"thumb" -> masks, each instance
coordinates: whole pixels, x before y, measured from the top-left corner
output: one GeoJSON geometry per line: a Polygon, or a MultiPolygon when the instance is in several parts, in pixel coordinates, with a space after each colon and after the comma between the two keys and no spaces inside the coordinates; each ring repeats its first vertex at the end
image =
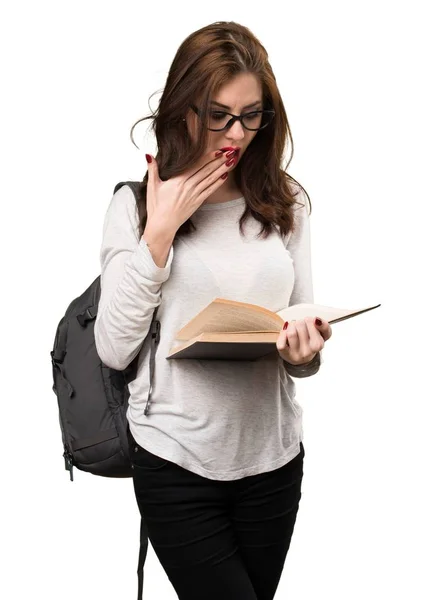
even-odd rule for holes
{"type": "Polygon", "coordinates": [[[160,180],[158,172],[158,166],[156,161],[150,154],[146,154],[145,156],[148,164],[148,181],[151,181],[153,185],[154,184],[158,183],[160,180]]]}

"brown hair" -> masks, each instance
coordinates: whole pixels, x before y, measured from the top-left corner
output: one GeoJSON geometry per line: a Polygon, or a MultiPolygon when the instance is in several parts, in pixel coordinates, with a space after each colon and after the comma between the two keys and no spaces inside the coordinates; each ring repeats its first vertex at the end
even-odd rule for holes
{"type": "MultiPolygon", "coordinates": [[[[196,97],[201,111],[206,111],[214,95],[222,85],[240,73],[252,73],[258,77],[262,86],[264,108],[275,109],[275,116],[271,124],[258,132],[245,151],[235,169],[235,181],[246,201],[246,208],[239,222],[240,232],[250,214],[263,225],[259,235],[266,238],[271,232],[275,223],[283,236],[294,229],[294,218],[291,206],[296,203],[295,197],[302,190],[310,202],[308,194],[299,183],[281,168],[287,135],[291,145],[291,154],[285,168],[289,167],[293,154],[293,140],[285,110],[265,48],[248,28],[231,21],[213,23],[194,32],[185,39],[178,49],[171,65],[158,108],[149,116],[136,121],[130,132],[131,140],[137,148],[131,133],[137,124],[147,119],[153,119],[152,128],[156,136],[158,151],[156,155],[160,177],[163,181],[181,174],[198,162],[205,152],[208,130],[204,122],[199,123],[199,144],[192,144],[183,118],[196,97]]],[[[146,197],[147,173],[140,185],[141,201],[137,205],[140,220],[139,233],[141,238],[146,224],[146,197]]],[[[189,218],[178,230],[177,235],[190,233],[196,227],[189,218]]]]}

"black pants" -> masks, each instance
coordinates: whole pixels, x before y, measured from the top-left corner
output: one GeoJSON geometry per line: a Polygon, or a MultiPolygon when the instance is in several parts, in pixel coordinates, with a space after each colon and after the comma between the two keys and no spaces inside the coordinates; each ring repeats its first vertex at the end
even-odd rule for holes
{"type": "Polygon", "coordinates": [[[139,510],[147,525],[151,544],[180,600],[273,600],[276,591],[290,544],[300,500],[303,469],[304,448],[301,443],[299,455],[282,467],[273,471],[230,481],[210,480],[154,455],[138,445],[129,432],[131,459],[134,465],[133,474],[134,489],[139,510]]]}

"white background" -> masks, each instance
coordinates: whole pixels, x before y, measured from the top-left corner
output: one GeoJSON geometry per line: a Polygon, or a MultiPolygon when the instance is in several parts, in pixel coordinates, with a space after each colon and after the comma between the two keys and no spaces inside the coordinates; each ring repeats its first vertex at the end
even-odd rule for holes
{"type": "MultiPolygon", "coordinates": [[[[104,215],[117,181],[143,178],[146,168],[144,151],[155,152],[154,140],[142,140],[142,125],[135,130],[139,151],[128,138],[132,123],[149,114],[148,97],[163,88],[170,63],[180,43],[191,32],[216,20],[233,20],[249,27],[267,48],[290,121],[296,151],[288,170],[308,190],[312,203],[311,228],[315,302],[340,307],[363,307],[381,303],[379,309],[333,326],[333,337],[325,344],[323,365],[317,376],[297,380],[297,398],[304,410],[305,473],[299,515],[276,600],[340,600],[437,599],[437,396],[436,373],[438,314],[435,283],[437,278],[436,173],[437,156],[436,23],[432,13],[433,2],[248,2],[229,3],[99,2],[46,2],[6,2],[1,9],[2,92],[1,129],[2,392],[1,483],[2,597],[12,599],[114,600],[135,598],[139,517],[131,480],[109,480],[76,471],[73,484],[63,466],[62,447],[50,359],[56,328],[70,301],[82,293],[100,272],[99,253],[104,215]]],[[[175,599],[176,595],[150,546],[145,575],[145,598],[175,599]]],[[[155,109],[159,94],[150,101],[155,109]]]]}

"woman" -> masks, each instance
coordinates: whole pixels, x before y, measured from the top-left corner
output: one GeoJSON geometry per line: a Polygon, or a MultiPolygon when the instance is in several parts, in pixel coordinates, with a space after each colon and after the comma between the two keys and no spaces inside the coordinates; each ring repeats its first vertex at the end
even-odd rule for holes
{"type": "Polygon", "coordinates": [[[96,346],[104,364],[122,370],[139,354],[137,378],[129,385],[130,396],[128,412],[134,487],[139,510],[146,522],[151,543],[180,600],[266,600],[274,597],[289,547],[299,505],[303,472],[302,409],[295,400],[294,377],[310,376],[318,371],[324,342],[332,335],[328,321],[309,318],[289,324],[279,335],[276,351],[258,361],[166,360],[176,332],[217,296],[257,304],[276,311],[294,303],[313,302],[309,224],[304,191],[280,166],[289,125],[265,49],[248,29],[233,22],[217,22],[191,34],[177,50],[153,123],[159,149],[155,158],[147,154],[148,170],[144,183],[145,200],[139,208],[128,185],[115,192],[105,219],[101,258],[101,297],[95,326],[96,346]],[[149,345],[144,343],[155,307],[161,326],[150,405],[145,406],[149,390],[149,345]]]}

